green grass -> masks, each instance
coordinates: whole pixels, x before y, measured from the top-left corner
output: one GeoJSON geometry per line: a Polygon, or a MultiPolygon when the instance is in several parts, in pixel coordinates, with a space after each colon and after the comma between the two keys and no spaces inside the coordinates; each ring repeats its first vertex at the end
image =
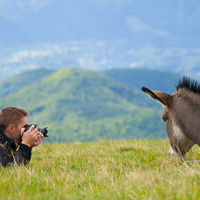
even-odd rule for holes
{"type": "Polygon", "coordinates": [[[71,199],[69,200],[78,199],[149,199],[200,199],[200,163],[196,163],[186,162],[191,161],[200,160],[200,150],[196,145],[189,153],[186,160],[178,159],[170,159],[166,156],[170,145],[168,140],[125,140],[123,141],[102,141],[87,143],[53,143],[55,144],[44,143],[38,147],[34,148],[31,163],[27,166],[20,166],[4,168],[0,168],[1,180],[0,184],[1,192],[1,199],[71,199]]]}

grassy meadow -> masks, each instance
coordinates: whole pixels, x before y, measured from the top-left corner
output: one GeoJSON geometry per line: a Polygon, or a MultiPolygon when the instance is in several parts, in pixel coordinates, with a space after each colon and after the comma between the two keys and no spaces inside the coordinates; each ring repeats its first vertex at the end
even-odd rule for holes
{"type": "Polygon", "coordinates": [[[178,159],[171,159],[166,156],[169,148],[169,140],[126,140],[120,141],[102,140],[102,141],[87,143],[45,143],[33,149],[32,159],[29,165],[4,168],[0,167],[1,183],[0,181],[1,194],[0,199],[71,199],[69,200],[78,199],[150,199],[200,199],[200,163],[194,161],[200,160],[200,149],[195,145],[188,155],[186,160],[178,159]]]}

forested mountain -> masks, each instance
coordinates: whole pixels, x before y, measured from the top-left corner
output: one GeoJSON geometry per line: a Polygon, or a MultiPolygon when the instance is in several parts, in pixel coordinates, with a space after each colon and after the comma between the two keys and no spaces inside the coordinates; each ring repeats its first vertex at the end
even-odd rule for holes
{"type": "MultiPolygon", "coordinates": [[[[5,81],[0,84],[1,90],[0,108],[10,105],[24,108],[30,112],[28,119],[30,123],[36,123],[40,126],[48,126],[50,137],[45,141],[72,141],[76,140],[87,141],[96,140],[104,137],[113,139],[134,138],[140,138],[145,137],[150,138],[165,137],[165,126],[161,119],[162,107],[155,101],[151,99],[138,88],[134,86],[132,81],[130,84],[125,83],[112,73],[113,78],[105,74],[111,72],[96,72],[70,67],[55,71],[47,70],[31,70],[5,81]],[[28,79],[23,77],[31,74],[28,79]],[[3,90],[9,90],[8,94],[3,90]],[[28,87],[26,83],[30,83],[28,87]]],[[[151,85],[154,81],[161,82],[163,77],[154,75],[150,73],[151,79],[145,79],[149,71],[131,71],[119,72],[123,75],[124,80],[129,81],[131,72],[137,76],[143,77],[146,81],[146,86],[151,85]]],[[[168,74],[169,80],[173,80],[174,74],[168,74]]]]}
{"type": "Polygon", "coordinates": [[[71,119],[71,113],[80,119],[98,119],[104,117],[111,117],[128,113],[133,108],[136,106],[145,107],[151,107],[155,105],[149,102],[148,97],[138,90],[134,88],[116,81],[116,80],[101,73],[91,71],[87,71],[75,68],[64,68],[44,77],[30,87],[24,87],[19,91],[6,97],[4,101],[1,102],[1,108],[7,104],[23,107],[27,108],[32,114],[43,113],[43,110],[46,118],[42,121],[46,123],[53,121],[63,121],[67,118],[71,119]]]}

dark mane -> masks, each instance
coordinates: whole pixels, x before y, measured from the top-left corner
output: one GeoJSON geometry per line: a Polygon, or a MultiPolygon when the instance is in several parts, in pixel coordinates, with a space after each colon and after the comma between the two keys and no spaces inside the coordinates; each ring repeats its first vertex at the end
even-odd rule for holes
{"type": "Polygon", "coordinates": [[[177,90],[180,88],[185,88],[189,90],[194,93],[200,94],[200,84],[195,80],[193,80],[187,77],[183,76],[181,80],[180,78],[178,82],[175,86],[177,90]]]}

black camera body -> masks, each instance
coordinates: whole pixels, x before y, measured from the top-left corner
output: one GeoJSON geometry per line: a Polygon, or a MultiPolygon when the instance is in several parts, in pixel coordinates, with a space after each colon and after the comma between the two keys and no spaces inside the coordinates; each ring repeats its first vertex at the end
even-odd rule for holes
{"type": "MultiPolygon", "coordinates": [[[[48,137],[47,132],[48,134],[48,132],[47,128],[49,127],[39,128],[40,127],[37,128],[39,132],[40,132],[45,136],[43,137],[48,137]]],[[[36,129],[37,125],[38,124],[28,124],[24,126],[25,130],[24,132],[28,131],[32,125],[34,125],[36,129]]]]}

